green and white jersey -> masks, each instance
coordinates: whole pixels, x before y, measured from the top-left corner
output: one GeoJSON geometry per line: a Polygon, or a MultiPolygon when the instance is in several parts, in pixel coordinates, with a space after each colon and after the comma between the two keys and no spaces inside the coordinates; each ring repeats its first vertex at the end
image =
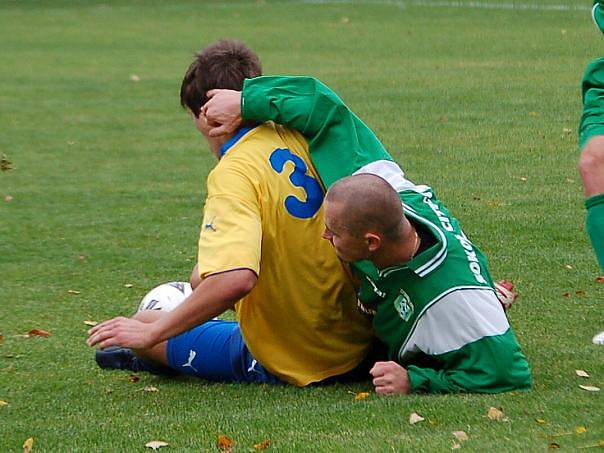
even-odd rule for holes
{"type": "Polygon", "coordinates": [[[308,77],[259,77],[245,81],[242,97],[242,117],[247,120],[274,121],[300,131],[308,140],[311,159],[325,187],[329,187],[340,178],[359,173],[370,173],[383,177],[401,196],[407,218],[429,231],[437,243],[402,266],[379,270],[370,262],[361,262],[353,264],[361,277],[360,299],[366,306],[375,308],[374,326],[378,335],[388,346],[391,358],[407,367],[413,391],[442,393],[453,392],[481,392],[490,393],[531,388],[531,378],[528,364],[518,345],[493,288],[485,257],[465,236],[457,221],[437,199],[429,187],[416,185],[406,179],[404,173],[375,135],[343,102],[336,94],[318,80],[308,77]]]}
{"type": "Polygon", "coordinates": [[[361,277],[360,300],[365,306],[375,311],[374,326],[376,333],[388,347],[390,358],[407,367],[413,391],[440,392],[485,392],[489,393],[530,388],[531,382],[528,364],[516,341],[503,309],[495,294],[486,259],[464,234],[457,221],[437,199],[429,187],[400,192],[407,218],[435,238],[436,243],[404,265],[379,270],[369,260],[353,264],[361,277]],[[417,363],[430,364],[430,367],[418,367],[417,363]]]}

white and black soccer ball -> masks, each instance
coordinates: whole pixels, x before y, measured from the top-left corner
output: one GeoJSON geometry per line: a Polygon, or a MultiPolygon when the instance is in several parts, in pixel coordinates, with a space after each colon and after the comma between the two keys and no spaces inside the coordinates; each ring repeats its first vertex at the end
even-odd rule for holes
{"type": "Polygon", "coordinates": [[[174,309],[184,301],[192,292],[191,285],[187,282],[170,282],[168,283],[162,284],[154,288],[144,296],[140,303],[137,311],[150,310],[170,311],[174,309]]]}

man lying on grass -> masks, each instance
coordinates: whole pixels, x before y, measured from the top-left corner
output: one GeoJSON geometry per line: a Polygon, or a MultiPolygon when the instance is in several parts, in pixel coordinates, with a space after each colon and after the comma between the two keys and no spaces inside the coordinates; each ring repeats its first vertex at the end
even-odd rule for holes
{"type": "Polygon", "coordinates": [[[437,199],[429,187],[416,185],[406,179],[400,167],[384,156],[382,144],[330,89],[315,79],[307,77],[260,77],[245,81],[242,93],[218,90],[209,94],[214,97],[202,108],[209,118],[223,124],[209,132],[216,135],[236,127],[241,119],[261,121],[272,120],[300,130],[309,141],[312,160],[325,186],[332,185],[327,194],[324,237],[332,242],[339,257],[352,265],[360,279],[359,298],[364,312],[374,315],[373,324],[378,336],[388,347],[390,362],[378,362],[371,371],[377,392],[383,394],[418,392],[448,393],[453,392],[477,392],[490,393],[531,389],[531,379],[529,366],[517,343],[497,294],[494,283],[489,273],[486,259],[464,234],[457,221],[437,199]],[[358,176],[344,177],[354,172],[358,176]]]}

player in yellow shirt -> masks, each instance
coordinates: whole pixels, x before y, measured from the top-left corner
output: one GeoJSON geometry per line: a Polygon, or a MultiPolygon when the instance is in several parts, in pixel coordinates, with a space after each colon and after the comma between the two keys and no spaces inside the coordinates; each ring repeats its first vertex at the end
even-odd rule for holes
{"type": "Polygon", "coordinates": [[[192,113],[196,125],[220,161],[207,178],[208,191],[199,243],[198,270],[201,282],[187,300],[172,312],[141,312],[131,319],[114,318],[91,329],[88,343],[103,348],[114,346],[134,348],[139,356],[179,371],[213,380],[234,381],[286,382],[300,386],[349,375],[359,368],[370,347],[372,332],[370,324],[357,310],[354,290],[345,268],[327,241],[322,240],[324,191],[310,160],[307,143],[302,134],[272,123],[248,124],[228,136],[210,137],[208,132],[212,126],[200,112],[208,90],[216,88],[242,89],[244,79],[261,75],[260,64],[254,53],[239,42],[225,40],[208,47],[198,55],[186,74],[181,90],[181,103],[192,113]],[[236,312],[237,322],[210,320],[233,306],[236,312]]]}

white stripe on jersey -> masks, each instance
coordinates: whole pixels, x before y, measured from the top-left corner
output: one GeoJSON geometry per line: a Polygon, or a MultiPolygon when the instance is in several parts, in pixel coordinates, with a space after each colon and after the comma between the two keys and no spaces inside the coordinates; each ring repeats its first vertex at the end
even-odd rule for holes
{"type": "Polygon", "coordinates": [[[510,327],[503,309],[492,288],[486,287],[457,287],[451,289],[429,302],[417,319],[406,342],[402,345],[398,355],[399,361],[404,361],[406,355],[416,352],[422,352],[429,355],[436,355],[460,349],[461,347],[485,337],[500,335],[506,332],[510,327]]]}
{"type": "Polygon", "coordinates": [[[387,160],[379,160],[370,163],[362,167],[352,174],[354,175],[361,174],[373,174],[381,177],[389,183],[397,192],[401,192],[405,190],[412,190],[421,193],[429,189],[427,186],[422,185],[418,186],[406,179],[403,171],[397,163],[387,160]]]}

